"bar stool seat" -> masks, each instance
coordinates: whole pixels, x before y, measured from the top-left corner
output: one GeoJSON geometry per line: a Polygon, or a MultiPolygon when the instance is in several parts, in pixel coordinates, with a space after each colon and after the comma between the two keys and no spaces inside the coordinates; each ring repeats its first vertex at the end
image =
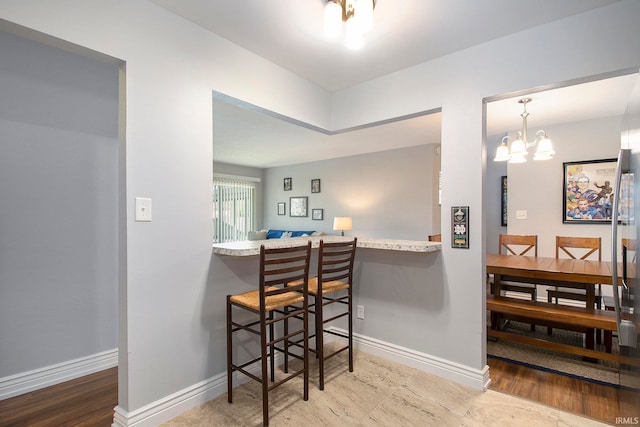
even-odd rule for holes
{"type": "MultiPolygon", "coordinates": [[[[282,308],[289,305],[293,305],[303,302],[303,297],[301,294],[293,292],[272,295],[265,298],[265,308],[267,311],[271,311],[282,308]]],[[[240,294],[232,295],[229,300],[234,303],[255,311],[260,311],[260,290],[253,290],[240,294]]],[[[268,292],[275,292],[280,288],[272,287],[268,287],[264,290],[268,292]]]]}

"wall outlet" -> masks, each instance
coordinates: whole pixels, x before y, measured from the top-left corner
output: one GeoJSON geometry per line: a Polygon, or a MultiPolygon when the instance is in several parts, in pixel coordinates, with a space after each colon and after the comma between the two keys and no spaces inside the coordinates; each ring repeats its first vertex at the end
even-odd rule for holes
{"type": "Polygon", "coordinates": [[[365,317],[364,310],[364,306],[362,305],[358,305],[357,308],[357,318],[360,319],[364,319],[365,317]]]}

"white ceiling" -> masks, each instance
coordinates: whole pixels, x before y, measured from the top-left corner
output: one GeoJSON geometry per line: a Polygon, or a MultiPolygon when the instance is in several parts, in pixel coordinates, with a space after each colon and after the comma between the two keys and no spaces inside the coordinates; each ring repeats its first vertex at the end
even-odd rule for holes
{"type": "MultiPolygon", "coordinates": [[[[475,45],[519,31],[612,3],[618,0],[377,0],[374,16],[374,28],[367,38],[365,48],[359,51],[349,51],[342,44],[325,40],[322,34],[323,0],[149,0],[330,91],[338,90],[475,45]]],[[[418,117],[396,123],[334,135],[309,130],[259,112],[214,99],[214,160],[257,167],[270,167],[430,143],[440,143],[440,114],[418,117]]],[[[575,87],[546,91],[531,95],[533,102],[528,106],[530,128],[556,123],[622,114],[633,81],[629,76],[575,87]]],[[[487,110],[489,136],[520,128],[522,106],[516,101],[524,95],[489,103],[487,110]]]]}

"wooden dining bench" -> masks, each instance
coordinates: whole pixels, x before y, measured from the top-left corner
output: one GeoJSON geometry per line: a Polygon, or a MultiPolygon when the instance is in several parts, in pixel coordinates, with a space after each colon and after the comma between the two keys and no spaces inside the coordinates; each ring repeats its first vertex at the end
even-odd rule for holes
{"type": "MultiPolygon", "coordinates": [[[[502,313],[529,319],[539,320],[541,324],[549,324],[558,327],[567,326],[571,328],[578,327],[600,329],[607,331],[617,331],[615,312],[603,310],[586,310],[580,307],[564,306],[537,301],[487,295],[486,309],[493,312],[502,313]]],[[[607,339],[605,343],[606,351],[601,351],[563,344],[537,338],[529,337],[489,328],[488,335],[495,337],[572,354],[587,357],[620,362],[620,356],[611,354],[611,341],[607,339]]]]}

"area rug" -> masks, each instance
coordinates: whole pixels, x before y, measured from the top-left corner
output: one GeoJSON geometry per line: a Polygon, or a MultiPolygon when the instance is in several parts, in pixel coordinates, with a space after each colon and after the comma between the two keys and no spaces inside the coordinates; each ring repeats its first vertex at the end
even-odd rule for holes
{"type": "MultiPolygon", "coordinates": [[[[528,366],[533,368],[567,375],[594,382],[616,386],[620,386],[619,365],[614,362],[600,360],[594,363],[583,361],[581,357],[506,340],[489,338],[487,345],[487,351],[488,357],[528,366]]],[[[572,345],[582,346],[584,334],[577,332],[554,329],[551,336],[547,335],[547,327],[537,326],[535,332],[530,331],[530,324],[510,320],[503,331],[572,345]]],[[[614,335],[612,350],[614,354],[618,354],[618,341],[614,335]]]]}

